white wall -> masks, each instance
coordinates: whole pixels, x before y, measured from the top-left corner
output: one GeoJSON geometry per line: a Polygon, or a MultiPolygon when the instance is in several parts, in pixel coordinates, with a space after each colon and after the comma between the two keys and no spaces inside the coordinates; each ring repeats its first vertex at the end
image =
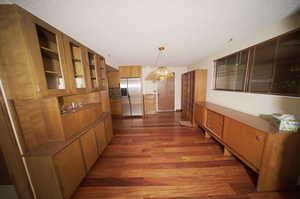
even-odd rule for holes
{"type": "MultiPolygon", "coordinates": [[[[257,30],[257,34],[253,35],[247,39],[242,41],[235,41],[233,37],[233,42],[227,44],[226,49],[221,52],[214,54],[214,55],[201,60],[198,64],[195,64],[188,67],[188,71],[195,69],[208,69],[208,80],[207,97],[207,101],[244,112],[254,115],[264,114],[279,113],[287,113],[294,114],[300,121],[300,98],[294,97],[290,97],[270,95],[257,94],[237,92],[223,91],[219,91],[213,90],[214,85],[213,81],[214,69],[214,60],[229,54],[253,45],[294,29],[300,26],[300,14],[288,17],[282,21],[269,26],[263,29],[257,30]]],[[[224,49],[224,45],[219,47],[224,49]]]]}
{"type": "MultiPolygon", "coordinates": [[[[187,67],[171,67],[167,66],[170,71],[175,73],[175,109],[181,109],[181,75],[185,72],[187,72],[187,67]]],[[[146,79],[149,73],[150,73],[156,69],[156,67],[146,66],[144,66],[143,69],[143,93],[146,94],[152,94],[157,92],[157,83],[146,79]]]]}

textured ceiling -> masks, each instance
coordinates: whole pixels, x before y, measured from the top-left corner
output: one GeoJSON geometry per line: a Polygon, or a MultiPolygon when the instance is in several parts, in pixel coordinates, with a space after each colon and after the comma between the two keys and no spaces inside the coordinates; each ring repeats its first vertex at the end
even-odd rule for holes
{"type": "Polygon", "coordinates": [[[224,49],[228,40],[233,37],[233,42],[240,41],[259,31],[259,29],[275,23],[296,12],[300,5],[300,0],[84,0],[6,0],[6,2],[16,3],[57,28],[90,47],[104,56],[111,65],[153,65],[158,52],[157,47],[162,45],[166,46],[166,51],[159,61],[159,65],[178,66],[184,66],[195,63],[202,58],[224,49]]]}

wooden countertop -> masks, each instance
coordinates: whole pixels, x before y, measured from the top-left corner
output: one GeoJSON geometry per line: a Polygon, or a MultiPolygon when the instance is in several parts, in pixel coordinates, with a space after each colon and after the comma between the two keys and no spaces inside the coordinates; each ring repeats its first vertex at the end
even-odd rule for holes
{"type": "Polygon", "coordinates": [[[245,124],[249,126],[264,132],[267,133],[279,133],[279,130],[278,130],[269,122],[268,121],[257,116],[255,116],[245,113],[241,112],[228,108],[211,103],[207,102],[199,102],[195,103],[205,107],[209,110],[213,111],[220,114],[245,124]]]}
{"type": "Polygon", "coordinates": [[[76,140],[81,136],[84,134],[99,123],[101,121],[105,119],[111,113],[105,112],[103,112],[99,118],[92,124],[84,129],[82,132],[67,140],[66,141],[50,142],[44,144],[35,148],[28,152],[23,155],[24,157],[35,156],[53,156],[57,153],[61,151],[66,147],[76,140]]]}
{"type": "Polygon", "coordinates": [[[63,112],[61,112],[61,115],[65,115],[70,113],[74,113],[80,111],[90,108],[96,105],[101,105],[101,103],[91,103],[87,104],[84,104],[80,107],[74,109],[66,110],[63,112]]]}

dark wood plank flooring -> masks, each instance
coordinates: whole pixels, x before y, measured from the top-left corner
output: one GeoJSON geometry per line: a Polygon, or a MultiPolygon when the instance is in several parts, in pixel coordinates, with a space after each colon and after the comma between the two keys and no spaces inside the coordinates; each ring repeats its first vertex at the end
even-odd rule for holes
{"type": "Polygon", "coordinates": [[[179,126],[180,113],[161,113],[144,118],[124,119],[115,119],[113,122],[115,136],[109,145],[81,184],[77,191],[74,195],[73,199],[99,199],[97,198],[114,199],[227,199],[300,199],[299,193],[256,193],[253,181],[247,169],[237,160],[233,157],[229,157],[223,156],[223,152],[221,146],[211,139],[205,139],[200,130],[179,126]]]}

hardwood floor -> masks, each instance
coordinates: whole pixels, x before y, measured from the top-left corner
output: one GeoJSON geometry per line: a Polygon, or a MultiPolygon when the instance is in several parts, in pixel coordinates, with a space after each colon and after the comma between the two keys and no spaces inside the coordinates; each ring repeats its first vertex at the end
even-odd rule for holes
{"type": "Polygon", "coordinates": [[[233,157],[223,155],[222,148],[214,140],[205,138],[200,130],[179,126],[180,113],[161,113],[156,115],[152,115],[142,119],[137,118],[133,119],[117,119],[113,121],[115,136],[110,144],[96,163],[82,183],[77,191],[74,195],[73,199],[94,199],[98,198],[115,199],[226,199],[300,199],[300,193],[256,193],[252,179],[253,175],[249,175],[249,171],[237,160],[233,157]]]}

